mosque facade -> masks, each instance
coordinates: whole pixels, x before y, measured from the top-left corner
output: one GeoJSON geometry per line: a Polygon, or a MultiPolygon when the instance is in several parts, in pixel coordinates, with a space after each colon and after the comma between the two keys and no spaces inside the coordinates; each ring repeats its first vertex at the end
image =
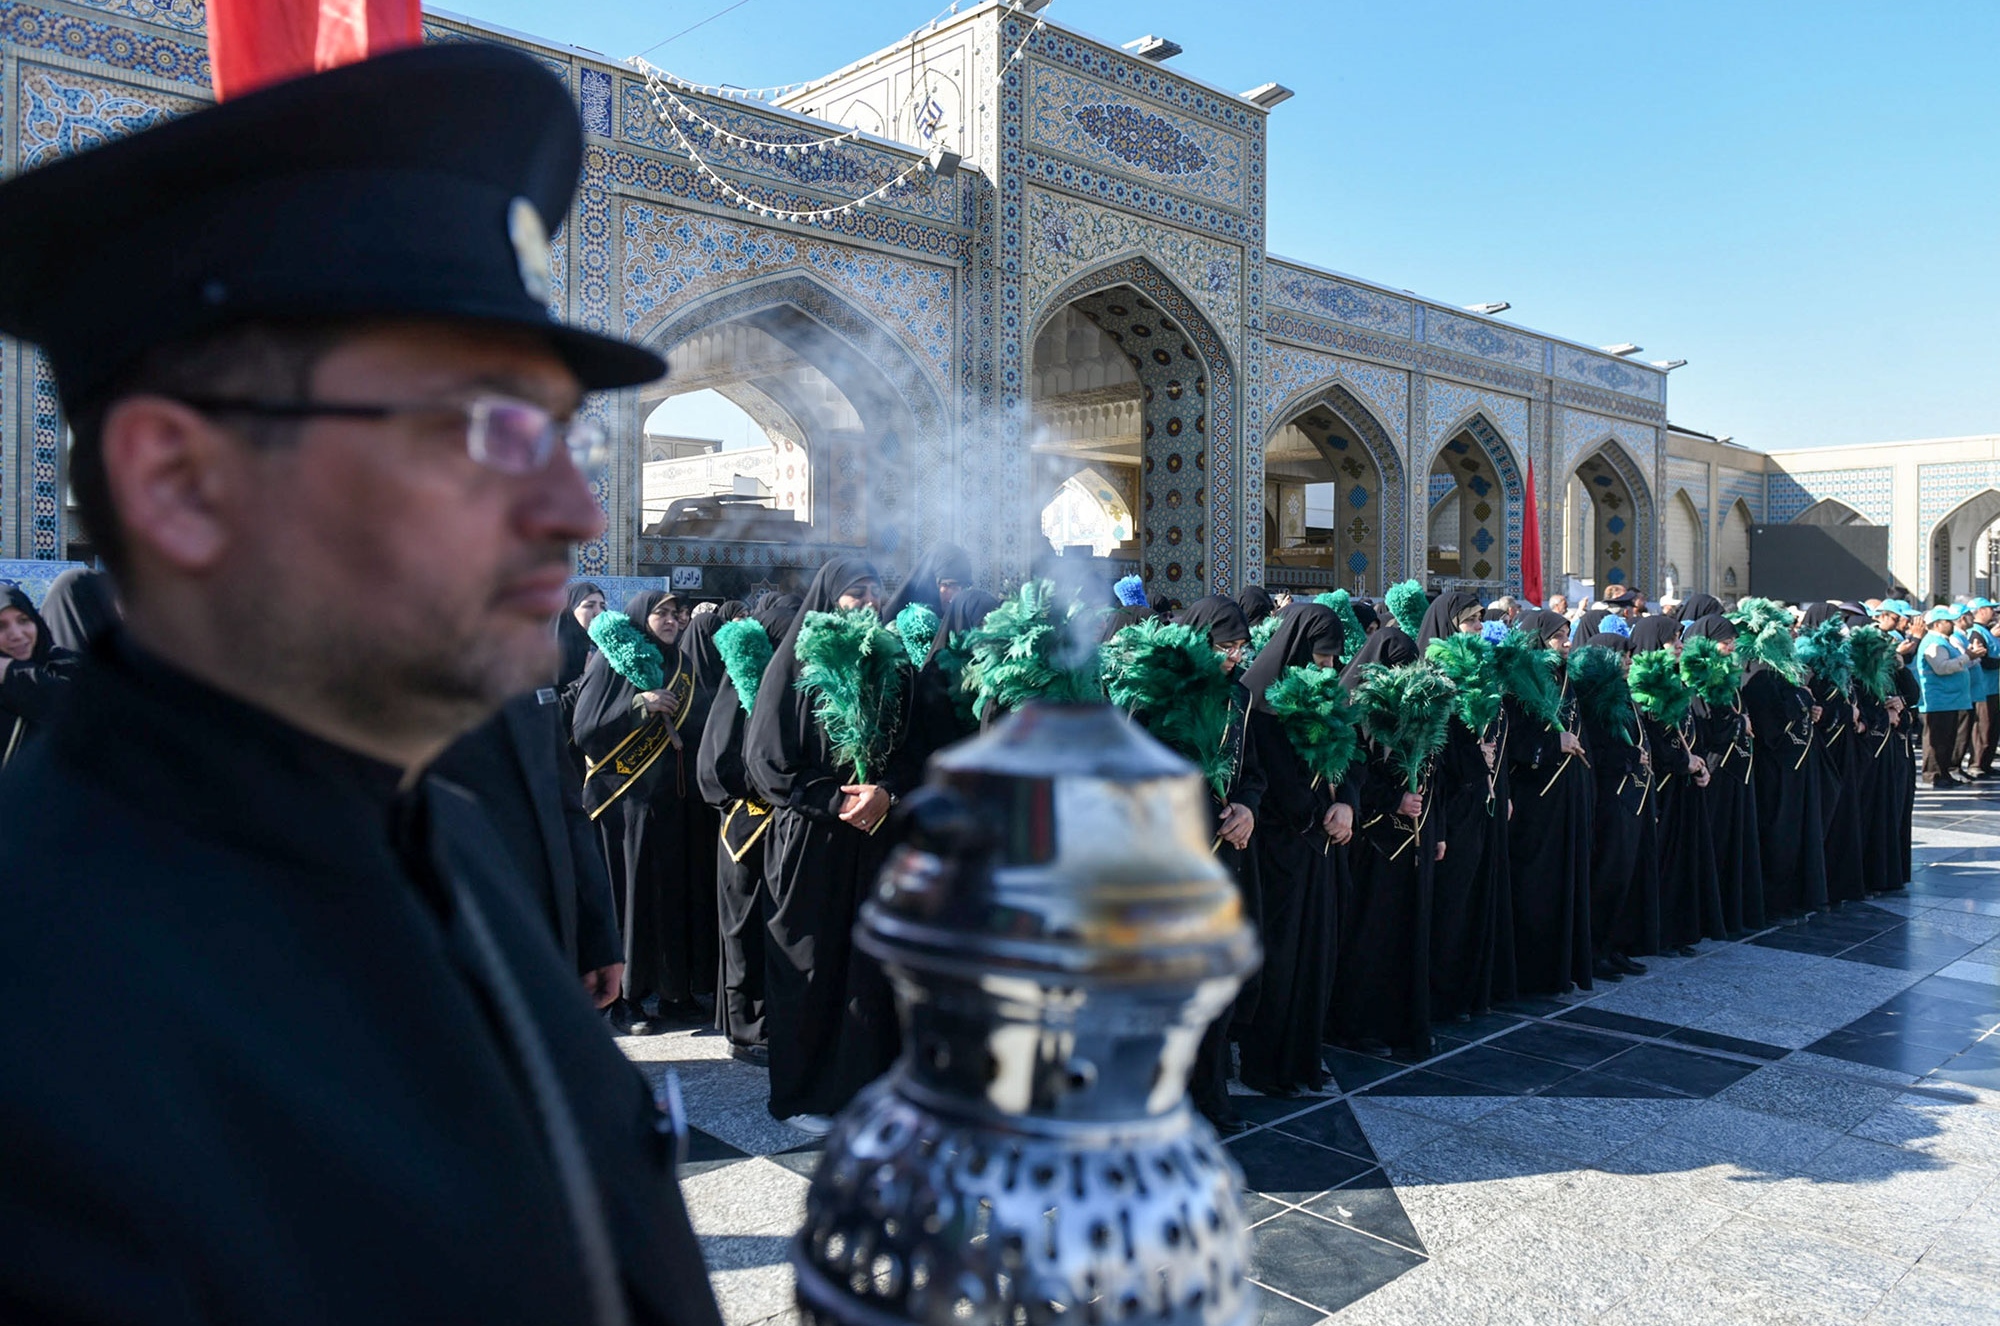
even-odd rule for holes
{"type": "MultiPolygon", "coordinates": [[[[1747,528],[1778,521],[1888,524],[1895,577],[1917,589],[1985,582],[1984,526],[2000,519],[2000,438],[1768,455],[1668,425],[1667,372],[1655,365],[1266,251],[1266,123],[1272,91],[1233,92],[1064,27],[1045,12],[988,0],[813,83],[752,93],[706,86],[451,16],[427,14],[427,41],[500,41],[529,51],[572,91],[588,135],[581,189],[554,241],[550,309],[564,320],[648,343],[669,359],[667,381],[591,401],[620,446],[598,489],[609,529],[577,555],[585,574],[669,576],[684,587],[722,593],[796,577],[836,548],[867,550],[893,578],[923,547],[947,539],[969,547],[989,583],[1011,585],[1064,545],[1143,574],[1155,601],[1269,585],[1374,592],[1410,575],[1497,592],[1519,588],[1529,505],[1537,511],[1544,583],[1748,593],[1747,528]],[[664,400],[714,390],[752,418],[769,443],[737,455],[646,433],[664,400]]],[[[196,109],[211,98],[200,0],[0,0],[0,167],[11,173],[196,109]]],[[[32,347],[0,339],[0,557],[36,570],[88,553],[66,494],[64,428],[47,365],[32,347]]]]}

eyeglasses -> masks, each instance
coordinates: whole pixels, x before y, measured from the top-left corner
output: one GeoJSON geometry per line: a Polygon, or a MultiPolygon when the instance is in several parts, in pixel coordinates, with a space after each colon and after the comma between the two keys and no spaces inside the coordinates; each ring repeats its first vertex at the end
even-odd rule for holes
{"type": "Polygon", "coordinates": [[[472,461],[500,473],[517,476],[537,473],[551,463],[559,440],[577,469],[586,472],[602,469],[609,460],[609,439],[602,425],[593,419],[573,417],[562,421],[540,406],[508,396],[479,396],[463,404],[378,405],[322,402],[284,402],[195,397],[175,397],[183,404],[202,413],[237,414],[270,419],[336,418],[378,420],[421,414],[456,414],[463,419],[466,450],[472,461]]]}

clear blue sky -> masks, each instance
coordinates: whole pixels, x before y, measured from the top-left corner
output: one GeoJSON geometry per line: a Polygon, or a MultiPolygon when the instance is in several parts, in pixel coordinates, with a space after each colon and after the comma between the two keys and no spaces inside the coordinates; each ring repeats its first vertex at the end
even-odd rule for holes
{"type": "MultiPolygon", "coordinates": [[[[1649,359],[1688,358],[1669,385],[1673,421],[1764,449],[2000,431],[2000,0],[1867,4],[1764,0],[1562,3],[1551,0],[1230,0],[1226,3],[1053,0],[1048,16],[1114,44],[1152,31],[1186,47],[1171,67],[1235,90],[1276,79],[1298,93],[1271,115],[1268,234],[1271,250],[1453,303],[1508,299],[1508,321],[1593,343],[1638,342],[1649,359]]],[[[930,0],[843,4],[753,0],[655,52],[655,63],[700,80],[760,85],[814,77],[888,44],[931,17],[930,0]]],[[[624,58],[710,16],[731,0],[452,0],[474,17],[624,58]]]]}

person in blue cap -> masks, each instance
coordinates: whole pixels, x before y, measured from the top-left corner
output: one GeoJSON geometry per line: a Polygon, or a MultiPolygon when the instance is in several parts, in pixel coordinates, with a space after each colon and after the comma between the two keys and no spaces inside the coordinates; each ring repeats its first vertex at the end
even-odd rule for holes
{"type": "Polygon", "coordinates": [[[674,1128],[608,1035],[475,800],[426,770],[452,740],[552,674],[573,546],[605,528],[586,475],[606,454],[584,395],[660,377],[654,353],[550,319],[549,242],[580,178],[581,124],[564,85],[524,53],[484,41],[409,50],[272,87],[15,177],[0,187],[0,330],[42,347],[74,435],[71,482],[126,613],[40,738],[0,776],[0,835],[9,857],[0,908],[0,1099],[8,1159],[0,1169],[0,1316],[45,1321],[718,1323],[718,1314],[674,1176],[674,1128]],[[116,1047],[85,1033],[86,1002],[116,1012],[116,1047]]]}
{"type": "Polygon", "coordinates": [[[1964,784],[1957,772],[1964,748],[1964,732],[1968,725],[1972,691],[1970,668],[1976,666],[1953,635],[1958,614],[1952,606],[1939,605],[1924,615],[1927,631],[1918,649],[1916,670],[1920,685],[1924,751],[1921,775],[1936,790],[1964,784]]]}
{"type": "Polygon", "coordinates": [[[1977,639],[1981,649],[1978,673],[1973,680],[1977,695],[1972,712],[1973,731],[1969,763],[1971,772],[1983,775],[1992,772],[1996,746],[2000,744],[2000,648],[1993,631],[1996,607],[1992,599],[1976,597],[1967,602],[1971,615],[1970,623],[1963,628],[1968,639],[1977,639]]]}

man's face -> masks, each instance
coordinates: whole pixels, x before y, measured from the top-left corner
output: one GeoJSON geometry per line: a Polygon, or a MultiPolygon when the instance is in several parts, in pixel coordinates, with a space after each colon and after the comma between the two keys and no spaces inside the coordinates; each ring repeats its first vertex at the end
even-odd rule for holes
{"type": "Polygon", "coordinates": [[[26,661],[32,658],[37,643],[38,631],[32,618],[16,607],[0,607],[0,654],[16,661],[26,661]]]}
{"type": "MultiPolygon", "coordinates": [[[[389,726],[449,735],[550,674],[557,660],[548,622],[565,607],[572,544],[601,534],[605,519],[560,442],[544,469],[524,475],[503,474],[470,458],[463,415],[444,410],[377,420],[311,419],[291,443],[247,450],[247,500],[234,508],[220,575],[240,597],[241,618],[281,632],[302,656],[297,660],[342,708],[389,726]]],[[[453,406],[485,394],[517,398],[566,419],[580,402],[576,377],[538,336],[411,322],[361,330],[326,353],[312,374],[308,398],[317,402],[453,406]]]]}
{"type": "Polygon", "coordinates": [[[1975,623],[1984,626],[1991,626],[1995,618],[1995,609],[1988,607],[1983,607],[1973,610],[1972,619],[1975,623]]]}
{"type": "Polygon", "coordinates": [[[1567,613],[1570,606],[1565,595],[1555,595],[1548,600],[1548,610],[1561,614],[1567,613]]]}

